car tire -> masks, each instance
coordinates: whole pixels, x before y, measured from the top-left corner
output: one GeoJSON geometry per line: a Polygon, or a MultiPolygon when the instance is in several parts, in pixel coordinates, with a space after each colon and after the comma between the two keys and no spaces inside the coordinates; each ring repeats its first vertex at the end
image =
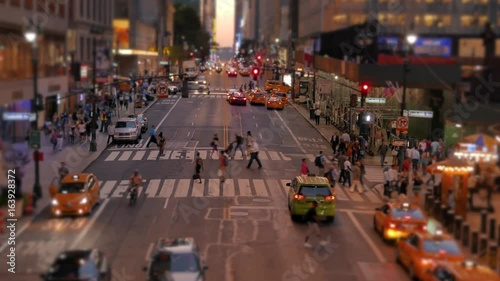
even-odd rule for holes
{"type": "Polygon", "coordinates": [[[373,220],[373,227],[375,232],[379,232],[377,227],[375,217],[373,220]]]}
{"type": "Polygon", "coordinates": [[[326,218],[326,222],[329,223],[333,223],[335,219],[335,216],[327,216],[326,218]]]}
{"type": "Polygon", "coordinates": [[[294,223],[295,222],[299,221],[299,216],[291,214],[291,219],[294,223]]]}
{"type": "Polygon", "coordinates": [[[417,280],[419,280],[415,275],[413,264],[410,264],[408,267],[408,272],[410,279],[411,280],[419,281],[417,280]]]}
{"type": "Polygon", "coordinates": [[[396,258],[395,258],[397,263],[401,265],[403,265],[400,258],[400,254],[399,249],[396,249],[396,258]]]}

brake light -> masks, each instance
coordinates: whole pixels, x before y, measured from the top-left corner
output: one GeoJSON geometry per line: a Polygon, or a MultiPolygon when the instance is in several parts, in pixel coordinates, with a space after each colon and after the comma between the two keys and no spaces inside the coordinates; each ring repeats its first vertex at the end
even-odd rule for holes
{"type": "Polygon", "coordinates": [[[406,216],[405,215],[404,220],[410,220],[411,218],[411,216],[406,216]]]}
{"type": "Polygon", "coordinates": [[[246,100],[246,98],[243,98],[243,100],[246,100]]]}
{"type": "Polygon", "coordinates": [[[326,201],[333,201],[334,200],[334,196],[325,196],[324,199],[326,201]]]}
{"type": "Polygon", "coordinates": [[[389,228],[394,228],[392,229],[396,228],[396,224],[392,223],[390,223],[389,226],[389,228]]]}
{"type": "Polygon", "coordinates": [[[304,200],[305,200],[306,197],[304,195],[296,194],[294,196],[294,200],[299,200],[297,201],[304,200]]]}

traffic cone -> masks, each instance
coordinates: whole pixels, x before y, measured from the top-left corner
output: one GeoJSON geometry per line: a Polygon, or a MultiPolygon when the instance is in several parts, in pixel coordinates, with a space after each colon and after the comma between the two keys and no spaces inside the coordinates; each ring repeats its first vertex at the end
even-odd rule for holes
{"type": "Polygon", "coordinates": [[[23,213],[25,215],[31,215],[33,212],[33,198],[32,194],[25,194],[24,197],[24,201],[25,201],[23,213]]]}

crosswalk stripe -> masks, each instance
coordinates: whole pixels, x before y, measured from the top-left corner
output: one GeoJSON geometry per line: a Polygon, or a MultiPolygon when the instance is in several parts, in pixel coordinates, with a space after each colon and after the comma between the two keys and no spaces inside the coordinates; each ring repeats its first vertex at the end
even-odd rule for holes
{"type": "Polygon", "coordinates": [[[176,191],[174,195],[174,197],[187,197],[188,194],[191,181],[190,179],[179,179],[181,180],[178,180],[176,187],[177,185],[176,191]]]}
{"type": "Polygon", "coordinates": [[[247,179],[238,179],[238,183],[239,193],[240,196],[252,196],[252,192],[249,180],[247,179]]]}
{"type": "Polygon", "coordinates": [[[153,150],[155,151],[151,151],[148,157],[148,160],[154,160],[158,158],[159,151],[157,150],[153,150]]]}
{"type": "MultiPolygon", "coordinates": [[[[209,179],[208,188],[208,195],[211,196],[220,196],[220,180],[218,179],[209,179]]],[[[228,186],[224,186],[224,190],[223,192],[225,197],[227,195],[226,193],[226,189],[228,192],[228,195],[230,193],[229,190],[228,186]]],[[[232,195],[229,195],[227,196],[233,197],[234,195],[234,186],[232,190],[232,195]]],[[[226,185],[228,185],[228,182],[226,182],[226,185]]]]}
{"type": "Polygon", "coordinates": [[[225,197],[235,197],[236,195],[235,181],[232,179],[226,179],[222,186],[222,196],[225,197]]]}
{"type": "Polygon", "coordinates": [[[285,197],[288,197],[288,194],[291,187],[287,186],[287,183],[289,183],[292,181],[288,179],[281,179],[281,181],[282,187],[285,193],[285,197]]]}
{"type": "Polygon", "coordinates": [[[291,161],[292,159],[288,157],[287,157],[281,152],[279,152],[280,155],[284,161],[291,161]]]}
{"type": "Polygon", "coordinates": [[[144,156],[146,151],[137,151],[132,160],[134,161],[138,161],[143,159],[144,156]]]}
{"type": "Polygon", "coordinates": [[[370,202],[377,203],[382,202],[382,200],[373,192],[375,191],[369,190],[368,191],[364,193],[370,202]]]}
{"type": "Polygon", "coordinates": [[[278,154],[277,152],[272,151],[268,151],[269,157],[270,155],[271,160],[281,160],[281,159],[278,154]]]}
{"type": "Polygon", "coordinates": [[[207,155],[207,151],[203,150],[199,150],[196,152],[200,153],[200,158],[204,160],[206,159],[207,155]]]}
{"type": "Polygon", "coordinates": [[[137,195],[138,197],[141,196],[142,192],[144,188],[142,184],[141,187],[140,185],[137,189],[137,195]]]}
{"type": "Polygon", "coordinates": [[[194,180],[191,194],[194,197],[203,197],[204,193],[204,184],[202,183],[200,183],[196,180],[194,180]]]}
{"type": "Polygon", "coordinates": [[[342,201],[349,201],[349,199],[346,194],[345,188],[342,188],[337,185],[335,188],[335,195],[337,199],[337,200],[342,201]]]}
{"type": "Polygon", "coordinates": [[[255,179],[254,181],[253,179],[254,187],[256,192],[256,196],[268,197],[268,194],[264,180],[259,179],[255,179]]]}
{"type": "Polygon", "coordinates": [[[281,190],[282,189],[279,184],[277,180],[267,180],[268,188],[269,186],[269,191],[272,197],[283,197],[283,194],[281,190]]]}
{"type": "Polygon", "coordinates": [[[132,155],[132,151],[124,151],[119,158],[118,161],[127,161],[130,156],[132,155]]]}
{"type": "Polygon", "coordinates": [[[164,180],[162,188],[158,197],[164,198],[171,197],[175,184],[176,179],[168,179],[164,180]]]}
{"type": "Polygon", "coordinates": [[[169,159],[172,152],[173,151],[164,151],[164,156],[160,156],[161,159],[165,160],[169,159]]]}
{"type": "Polygon", "coordinates": [[[306,157],[311,163],[314,163],[316,157],[312,154],[307,154],[306,157]]]}
{"type": "Polygon", "coordinates": [[[111,196],[111,197],[116,198],[123,197],[128,187],[128,181],[126,180],[122,180],[111,196]]]}
{"type": "Polygon", "coordinates": [[[115,186],[117,182],[118,181],[106,181],[102,186],[100,192],[100,197],[101,199],[106,198],[108,198],[111,193],[111,192],[115,186]]]}
{"type": "MultiPolygon", "coordinates": [[[[353,202],[354,201],[359,202],[364,201],[360,194],[359,194],[356,189],[354,192],[350,192],[349,190],[349,196],[353,202]]],[[[346,191],[347,193],[347,190],[346,191]]]]}
{"type": "Polygon", "coordinates": [[[262,160],[269,160],[269,159],[265,151],[260,151],[258,155],[261,161],[262,160]]]}
{"type": "Polygon", "coordinates": [[[111,152],[107,158],[106,157],[105,161],[112,161],[116,159],[116,157],[121,153],[119,152],[113,151],[115,152],[111,152]]]}
{"type": "Polygon", "coordinates": [[[145,195],[146,193],[148,198],[152,198],[155,197],[158,190],[160,184],[160,180],[158,179],[153,179],[152,181],[151,179],[148,185],[147,189],[145,193],[145,195]]]}

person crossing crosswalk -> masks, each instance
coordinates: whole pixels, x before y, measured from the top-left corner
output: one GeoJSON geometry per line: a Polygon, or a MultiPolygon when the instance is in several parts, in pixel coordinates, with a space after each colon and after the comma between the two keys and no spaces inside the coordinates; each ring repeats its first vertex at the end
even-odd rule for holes
{"type": "MultiPolygon", "coordinates": [[[[290,188],[285,185],[292,180],[286,179],[227,179],[222,186],[219,179],[215,178],[205,179],[202,185],[189,179],[185,179],[155,179],[143,180],[143,184],[138,190],[138,196],[146,199],[159,198],[176,198],[199,197],[222,197],[226,198],[239,197],[268,197],[286,200],[290,188]]],[[[106,180],[100,182],[100,198],[121,198],[127,195],[128,180],[106,180]]],[[[371,190],[362,194],[349,193],[347,189],[336,187],[335,195],[338,201],[345,201],[364,202],[379,203],[383,202],[382,197],[375,192],[371,190]]]]}

